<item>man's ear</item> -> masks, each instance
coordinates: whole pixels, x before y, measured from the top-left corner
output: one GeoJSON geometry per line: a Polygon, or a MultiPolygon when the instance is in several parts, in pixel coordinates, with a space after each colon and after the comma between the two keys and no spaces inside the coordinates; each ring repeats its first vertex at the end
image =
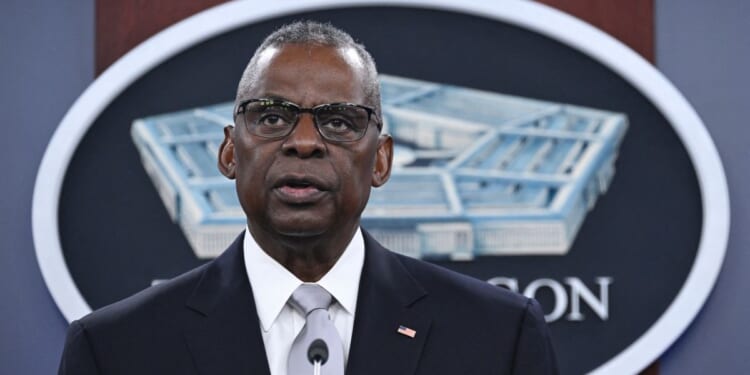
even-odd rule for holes
{"type": "Polygon", "coordinates": [[[393,140],[391,136],[387,134],[382,134],[378,140],[378,148],[376,152],[375,162],[372,175],[372,187],[379,187],[387,182],[391,174],[393,153],[393,140]]]}
{"type": "Polygon", "coordinates": [[[236,163],[234,149],[234,128],[230,125],[224,126],[224,139],[219,147],[218,156],[218,169],[224,176],[230,179],[234,179],[236,176],[236,163]]]}

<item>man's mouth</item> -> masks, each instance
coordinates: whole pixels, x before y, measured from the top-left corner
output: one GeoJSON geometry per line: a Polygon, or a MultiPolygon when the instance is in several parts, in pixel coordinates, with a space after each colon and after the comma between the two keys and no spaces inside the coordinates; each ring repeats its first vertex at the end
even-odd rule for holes
{"type": "Polygon", "coordinates": [[[326,189],[322,183],[311,179],[290,177],[291,178],[284,178],[276,185],[275,190],[281,199],[287,203],[298,204],[312,203],[318,200],[325,194],[326,189]]]}

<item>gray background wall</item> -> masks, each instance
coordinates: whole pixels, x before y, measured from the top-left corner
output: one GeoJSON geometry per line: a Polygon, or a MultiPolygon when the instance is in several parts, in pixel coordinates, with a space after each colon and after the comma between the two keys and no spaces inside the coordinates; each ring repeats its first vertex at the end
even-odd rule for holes
{"type": "MultiPolygon", "coordinates": [[[[94,8],[92,0],[69,1],[5,0],[0,6],[0,108],[5,124],[0,129],[0,175],[2,179],[0,205],[0,357],[0,374],[55,374],[67,324],[47,292],[35,259],[31,230],[30,206],[36,171],[50,137],[67,109],[94,78],[94,8]]],[[[689,329],[661,359],[662,374],[747,373],[750,369],[750,363],[745,336],[750,336],[750,327],[744,320],[750,313],[750,302],[742,293],[750,282],[750,255],[745,244],[750,243],[750,234],[744,230],[750,222],[750,199],[746,193],[750,187],[750,177],[745,174],[745,162],[749,157],[750,129],[746,123],[750,116],[747,91],[750,86],[750,77],[745,68],[750,66],[750,4],[744,0],[655,0],[657,66],[684,94],[702,117],[721,154],[729,182],[732,207],[732,225],[728,251],[721,275],[707,304],[689,329]]]]}
{"type": "Polygon", "coordinates": [[[701,312],[690,327],[664,356],[661,362],[664,374],[742,374],[750,372],[750,354],[747,338],[750,334],[750,300],[746,289],[750,286],[750,254],[748,247],[750,243],[750,180],[747,164],[750,158],[750,105],[748,91],[750,85],[750,2],[743,0],[656,0],[656,66],[681,90],[703,119],[721,155],[729,185],[731,205],[731,225],[729,243],[724,265],[712,294],[701,312]]]}
{"type": "Polygon", "coordinates": [[[31,229],[31,199],[37,170],[48,141],[60,120],[74,101],[94,78],[94,12],[93,1],[3,0],[0,4],[0,111],[4,122],[0,128],[0,241],[0,374],[54,374],[61,350],[66,323],[49,294],[43,281],[35,258],[31,229]]]}

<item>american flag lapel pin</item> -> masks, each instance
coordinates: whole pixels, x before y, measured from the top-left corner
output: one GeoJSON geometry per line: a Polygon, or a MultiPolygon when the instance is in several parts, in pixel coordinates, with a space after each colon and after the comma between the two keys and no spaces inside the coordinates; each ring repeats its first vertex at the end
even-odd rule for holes
{"type": "Polygon", "coordinates": [[[416,334],[416,331],[410,328],[400,325],[397,330],[398,333],[408,337],[410,338],[414,338],[416,334]]]}

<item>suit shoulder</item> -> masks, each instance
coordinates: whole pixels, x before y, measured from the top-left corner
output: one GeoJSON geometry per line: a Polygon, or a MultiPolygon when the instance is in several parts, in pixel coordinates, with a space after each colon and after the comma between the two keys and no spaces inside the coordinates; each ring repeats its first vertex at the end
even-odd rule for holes
{"type": "Polygon", "coordinates": [[[81,319],[80,324],[88,329],[117,324],[125,324],[129,321],[145,322],[143,320],[154,320],[160,317],[166,318],[178,309],[184,307],[188,298],[201,278],[207,265],[202,265],[181,275],[145,289],[131,296],[96,310],[81,319]]]}
{"type": "Polygon", "coordinates": [[[472,305],[486,305],[490,308],[510,309],[522,314],[529,306],[529,298],[502,287],[495,286],[483,281],[445,268],[425,261],[393,253],[419,283],[429,289],[427,294],[447,300],[458,301],[472,305]]]}

